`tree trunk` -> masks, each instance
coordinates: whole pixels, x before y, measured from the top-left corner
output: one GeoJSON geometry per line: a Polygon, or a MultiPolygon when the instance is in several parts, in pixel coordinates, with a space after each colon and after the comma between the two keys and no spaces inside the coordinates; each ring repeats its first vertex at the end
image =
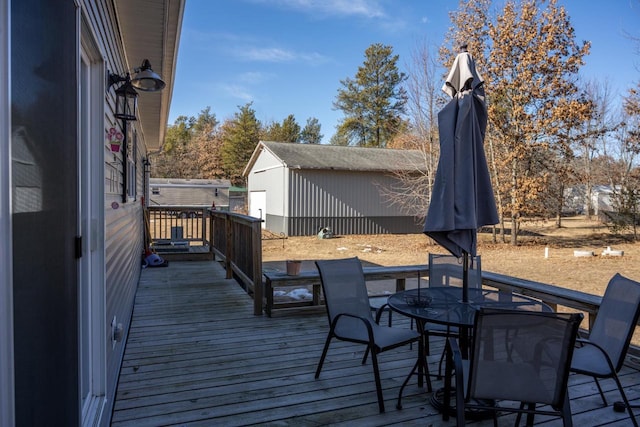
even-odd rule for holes
{"type": "Polygon", "coordinates": [[[556,215],[556,225],[557,229],[562,227],[562,209],[564,201],[564,196],[563,198],[564,190],[564,185],[561,185],[558,193],[558,197],[556,207],[557,208],[556,215]]]}
{"type": "Polygon", "coordinates": [[[514,212],[511,216],[511,237],[510,241],[511,245],[516,246],[517,244],[517,238],[518,220],[517,216],[514,212]]]}
{"type": "Polygon", "coordinates": [[[515,159],[512,161],[511,180],[511,241],[511,245],[517,245],[517,229],[518,221],[517,202],[517,162],[515,159]]]}

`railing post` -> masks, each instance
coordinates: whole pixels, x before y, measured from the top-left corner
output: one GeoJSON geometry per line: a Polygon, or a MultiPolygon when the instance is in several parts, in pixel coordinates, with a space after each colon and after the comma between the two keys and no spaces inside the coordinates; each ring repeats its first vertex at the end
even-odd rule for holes
{"type": "Polygon", "coordinates": [[[254,315],[262,315],[263,305],[264,289],[262,281],[262,261],[261,222],[256,221],[252,223],[252,236],[251,240],[252,244],[253,274],[254,304],[254,315]]]}
{"type": "Polygon", "coordinates": [[[229,279],[233,278],[232,264],[233,248],[233,229],[232,218],[227,212],[225,215],[226,247],[225,254],[225,260],[226,278],[229,279]]]}
{"type": "Polygon", "coordinates": [[[207,210],[208,218],[208,231],[209,251],[212,255],[212,259],[215,260],[214,241],[214,217],[215,216],[211,215],[210,210],[207,210]]]}

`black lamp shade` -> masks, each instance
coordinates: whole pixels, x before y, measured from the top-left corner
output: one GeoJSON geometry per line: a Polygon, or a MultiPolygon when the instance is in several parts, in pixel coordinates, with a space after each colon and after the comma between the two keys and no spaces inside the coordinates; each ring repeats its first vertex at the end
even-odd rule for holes
{"type": "Polygon", "coordinates": [[[148,59],[145,59],[141,66],[133,76],[131,80],[132,85],[141,90],[150,92],[162,90],[166,85],[159,75],[152,70],[151,65],[148,59]]]}
{"type": "Polygon", "coordinates": [[[124,120],[128,120],[130,121],[137,120],[137,98],[138,94],[131,84],[128,81],[115,90],[116,96],[116,108],[115,117],[124,120]]]}

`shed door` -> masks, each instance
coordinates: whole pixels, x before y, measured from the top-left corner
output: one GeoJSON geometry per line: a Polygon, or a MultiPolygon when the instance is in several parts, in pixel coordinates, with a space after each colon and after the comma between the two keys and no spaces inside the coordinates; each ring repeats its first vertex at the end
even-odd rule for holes
{"type": "Polygon", "coordinates": [[[249,199],[249,215],[253,217],[262,219],[261,227],[266,229],[266,191],[256,191],[250,192],[249,199]]]}

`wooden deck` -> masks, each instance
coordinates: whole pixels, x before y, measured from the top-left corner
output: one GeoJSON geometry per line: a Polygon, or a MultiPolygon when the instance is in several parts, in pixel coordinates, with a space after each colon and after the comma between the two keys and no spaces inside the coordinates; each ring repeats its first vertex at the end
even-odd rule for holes
{"type": "MultiPolygon", "coordinates": [[[[234,280],[226,280],[223,268],[215,261],[191,262],[171,262],[167,268],[146,269],[142,273],[120,376],[112,422],[112,426],[233,426],[248,425],[303,426],[339,425],[352,426],[454,426],[456,421],[443,422],[441,416],[429,403],[428,394],[418,387],[414,377],[403,395],[403,409],[397,410],[395,406],[399,387],[415,361],[417,349],[402,348],[383,353],[379,358],[387,412],[379,415],[371,365],[360,365],[363,347],[337,342],[332,344],[320,378],[315,381],[314,374],[328,328],[325,314],[286,315],[275,317],[253,316],[253,301],[234,280]]],[[[627,415],[602,406],[595,384],[587,377],[574,375],[570,378],[573,420],[576,426],[630,426],[627,415]]],[[[631,400],[640,402],[640,372],[630,367],[624,367],[621,378],[631,400]]],[[[442,343],[432,340],[431,371],[435,372],[442,343]]],[[[607,380],[602,383],[610,403],[619,398],[612,380],[607,380]]],[[[540,417],[536,422],[546,426],[561,425],[558,421],[540,417]]],[[[500,425],[513,425],[513,415],[506,415],[500,418],[500,425]]],[[[492,425],[491,420],[472,423],[478,426],[492,425]]],[[[394,326],[403,324],[401,316],[395,315],[394,326]]]]}

